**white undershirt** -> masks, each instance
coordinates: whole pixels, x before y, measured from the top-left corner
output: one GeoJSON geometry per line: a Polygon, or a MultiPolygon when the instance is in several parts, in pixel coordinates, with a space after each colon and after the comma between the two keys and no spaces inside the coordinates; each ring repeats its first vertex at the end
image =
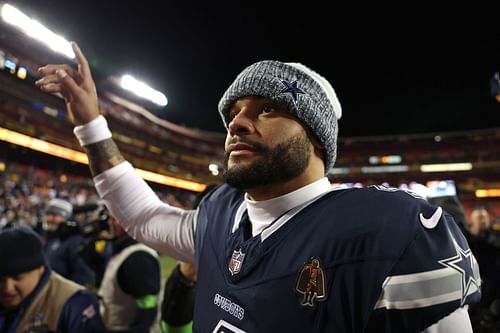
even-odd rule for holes
{"type": "Polygon", "coordinates": [[[245,199],[249,216],[252,226],[252,235],[254,236],[259,234],[271,223],[288,211],[331,190],[332,186],[327,178],[325,177],[315,182],[314,182],[287,194],[271,199],[263,201],[254,201],[248,198],[248,194],[245,195],[245,199]]]}

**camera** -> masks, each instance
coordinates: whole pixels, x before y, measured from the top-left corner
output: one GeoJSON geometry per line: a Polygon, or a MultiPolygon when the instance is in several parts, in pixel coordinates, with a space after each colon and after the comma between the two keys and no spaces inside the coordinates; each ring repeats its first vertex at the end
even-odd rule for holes
{"type": "Polygon", "coordinates": [[[103,231],[109,231],[108,221],[109,217],[109,214],[105,206],[101,204],[90,204],[86,205],[80,206],[74,208],[73,211],[74,216],[80,216],[79,220],[85,220],[82,222],[80,222],[79,231],[81,235],[87,238],[91,238],[99,235],[103,231]],[[89,223],[85,221],[90,220],[89,223]]]}

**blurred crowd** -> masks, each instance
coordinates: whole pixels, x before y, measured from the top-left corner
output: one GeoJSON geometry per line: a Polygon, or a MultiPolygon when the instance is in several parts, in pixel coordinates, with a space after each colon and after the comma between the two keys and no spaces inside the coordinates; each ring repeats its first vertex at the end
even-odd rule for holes
{"type": "MultiPolygon", "coordinates": [[[[190,330],[193,307],[194,273],[192,264],[178,263],[170,277],[161,276],[161,266],[158,253],[128,236],[100,202],[90,178],[72,175],[60,174],[31,166],[10,163],[0,175],[0,333],[15,331],[46,332],[132,332],[136,333],[157,332],[182,332],[183,328],[190,330]],[[160,297],[162,279],[167,278],[164,297],[160,297]],[[50,290],[60,290],[51,295],[50,290]]],[[[198,195],[184,191],[173,189],[156,192],[160,198],[171,205],[179,207],[192,207],[198,195]]]]}
{"type": "Polygon", "coordinates": [[[500,230],[497,223],[492,223],[493,220],[487,206],[482,205],[478,205],[473,208],[468,220],[468,239],[471,249],[479,264],[482,282],[481,288],[482,292],[480,303],[476,304],[470,309],[471,319],[476,332],[500,332],[500,230]]]}
{"type": "MultiPolygon", "coordinates": [[[[99,203],[99,198],[94,188],[92,180],[88,177],[58,173],[30,166],[13,163],[9,163],[0,174],[0,227],[13,222],[28,225],[38,229],[42,227],[44,217],[43,213],[49,201],[54,198],[66,199],[76,208],[99,203]]],[[[157,195],[164,201],[174,206],[181,207],[190,207],[195,199],[196,194],[172,188],[168,190],[156,190],[157,195]]],[[[74,217],[82,222],[88,218],[88,214],[78,214],[74,217]]]]}

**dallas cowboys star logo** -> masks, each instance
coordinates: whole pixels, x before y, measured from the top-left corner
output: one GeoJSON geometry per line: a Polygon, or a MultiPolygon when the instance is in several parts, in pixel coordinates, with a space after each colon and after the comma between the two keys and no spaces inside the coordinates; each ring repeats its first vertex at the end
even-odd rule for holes
{"type": "Polygon", "coordinates": [[[278,95],[283,94],[290,94],[295,104],[297,103],[299,93],[300,94],[305,94],[305,93],[301,88],[297,87],[297,81],[290,82],[286,80],[281,80],[281,81],[284,86],[284,88],[280,91],[278,95]]]}
{"type": "Polygon", "coordinates": [[[462,279],[461,284],[461,306],[464,304],[469,292],[471,285],[475,285],[479,290],[480,286],[480,281],[476,280],[474,273],[474,266],[477,264],[473,255],[469,247],[467,250],[462,249],[458,243],[454,239],[453,241],[455,246],[456,254],[455,256],[445,259],[439,261],[440,264],[453,269],[460,273],[462,279]]]}

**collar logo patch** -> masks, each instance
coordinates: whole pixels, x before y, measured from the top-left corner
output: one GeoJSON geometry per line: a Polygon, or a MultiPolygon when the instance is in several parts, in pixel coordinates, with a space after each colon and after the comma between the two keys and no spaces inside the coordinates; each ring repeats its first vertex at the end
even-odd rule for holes
{"type": "Polygon", "coordinates": [[[307,308],[314,308],[316,304],[316,301],[322,301],[326,300],[327,296],[325,288],[325,275],[319,259],[313,257],[310,262],[305,264],[301,270],[297,282],[296,291],[303,296],[300,300],[300,305],[307,308]]]}
{"type": "Polygon", "coordinates": [[[284,87],[278,94],[278,95],[285,94],[290,94],[295,104],[297,104],[299,94],[307,94],[302,89],[297,86],[298,82],[296,81],[290,82],[286,80],[281,80],[281,82],[284,86],[284,87]]]}
{"type": "Polygon", "coordinates": [[[229,270],[232,276],[239,273],[241,269],[245,256],[245,255],[240,248],[239,250],[234,250],[231,258],[229,264],[229,270]]]}

